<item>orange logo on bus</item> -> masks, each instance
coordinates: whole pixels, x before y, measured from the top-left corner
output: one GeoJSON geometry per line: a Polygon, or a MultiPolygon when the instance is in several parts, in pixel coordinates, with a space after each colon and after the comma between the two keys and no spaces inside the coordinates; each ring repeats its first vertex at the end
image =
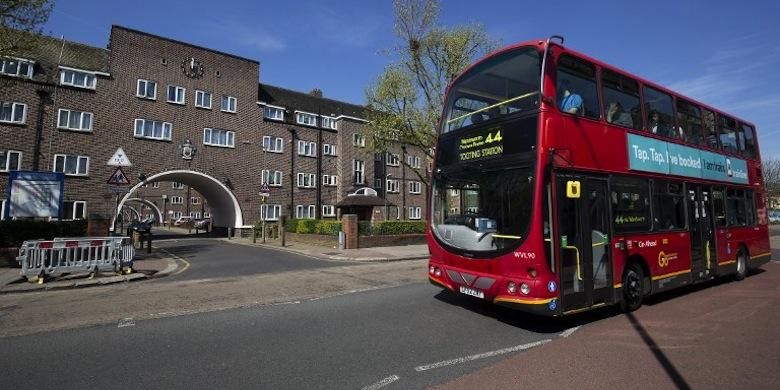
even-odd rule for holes
{"type": "Polygon", "coordinates": [[[672,253],[666,254],[665,252],[661,251],[658,255],[658,265],[661,267],[667,267],[670,263],[670,261],[675,260],[677,259],[678,255],[677,253],[672,253]]]}

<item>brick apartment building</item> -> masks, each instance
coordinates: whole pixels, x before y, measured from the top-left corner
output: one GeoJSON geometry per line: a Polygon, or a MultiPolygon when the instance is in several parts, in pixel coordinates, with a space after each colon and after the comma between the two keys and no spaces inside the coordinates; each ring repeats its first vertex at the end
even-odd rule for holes
{"type": "Polygon", "coordinates": [[[136,186],[128,197],[146,202],[136,210],[165,209],[166,219],[188,212],[198,218],[213,214],[215,226],[238,228],[262,219],[275,220],[281,215],[303,218],[337,218],[336,204],[355,189],[363,186],[375,188],[388,206],[377,208],[371,218],[425,219],[427,190],[413,169],[425,174],[427,161],[401,145],[376,156],[368,151],[362,131],[365,125],[365,107],[324,98],[321,92],[303,93],[259,83],[260,62],[113,25],[107,49],[46,37],[29,56],[0,59],[0,198],[6,197],[8,170],[56,171],[65,173],[65,219],[113,216],[117,199],[106,183],[114,168],[105,164],[120,146],[134,165],[124,170],[136,186]],[[270,186],[268,205],[263,205],[258,193],[262,181],[270,186]],[[191,159],[182,158],[182,146],[196,147],[191,159]],[[139,178],[148,178],[142,187],[139,178]]]}

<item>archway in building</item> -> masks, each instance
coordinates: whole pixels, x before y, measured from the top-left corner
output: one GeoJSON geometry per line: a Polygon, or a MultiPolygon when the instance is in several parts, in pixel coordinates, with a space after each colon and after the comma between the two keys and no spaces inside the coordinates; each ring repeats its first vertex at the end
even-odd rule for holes
{"type": "MultiPolygon", "coordinates": [[[[207,201],[211,209],[212,226],[216,228],[240,228],[244,225],[242,211],[239,203],[232,191],[221,182],[211,176],[201,172],[189,170],[171,170],[149,176],[144,182],[140,182],[134,186],[130,190],[120,201],[117,208],[119,214],[127,201],[131,199],[137,199],[132,195],[143,185],[158,182],[178,182],[188,186],[200,193],[207,201]]],[[[111,225],[113,231],[116,221],[116,216],[111,225]]]]}
{"type": "MultiPolygon", "coordinates": [[[[127,199],[126,203],[139,203],[150,208],[154,211],[155,215],[155,223],[162,223],[163,219],[162,211],[159,208],[154,202],[145,199],[139,198],[131,198],[127,199]]],[[[143,220],[143,213],[141,218],[143,220]]]]}

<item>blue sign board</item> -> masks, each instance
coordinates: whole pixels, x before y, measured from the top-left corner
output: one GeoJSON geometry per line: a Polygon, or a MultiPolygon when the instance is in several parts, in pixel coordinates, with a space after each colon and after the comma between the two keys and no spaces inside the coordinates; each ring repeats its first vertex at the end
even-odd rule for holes
{"type": "Polygon", "coordinates": [[[742,184],[748,184],[747,164],[745,160],[730,157],[681,145],[634,134],[628,134],[628,142],[629,168],[635,170],[728,182],[742,184]]]}
{"type": "Polygon", "coordinates": [[[7,192],[7,200],[4,215],[8,218],[17,218],[21,217],[42,218],[46,217],[57,218],[62,218],[64,195],[64,173],[28,171],[12,171],[9,175],[9,182],[7,192]]]}

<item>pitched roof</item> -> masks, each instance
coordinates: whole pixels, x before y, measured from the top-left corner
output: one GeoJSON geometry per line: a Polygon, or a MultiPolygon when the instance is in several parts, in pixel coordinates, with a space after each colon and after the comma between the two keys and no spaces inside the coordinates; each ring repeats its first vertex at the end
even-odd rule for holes
{"type": "Polygon", "coordinates": [[[331,99],[314,96],[306,93],[291,90],[266,84],[259,84],[258,94],[258,98],[260,102],[292,109],[302,111],[323,115],[333,115],[337,116],[344,115],[364,119],[366,107],[331,99]]]}

